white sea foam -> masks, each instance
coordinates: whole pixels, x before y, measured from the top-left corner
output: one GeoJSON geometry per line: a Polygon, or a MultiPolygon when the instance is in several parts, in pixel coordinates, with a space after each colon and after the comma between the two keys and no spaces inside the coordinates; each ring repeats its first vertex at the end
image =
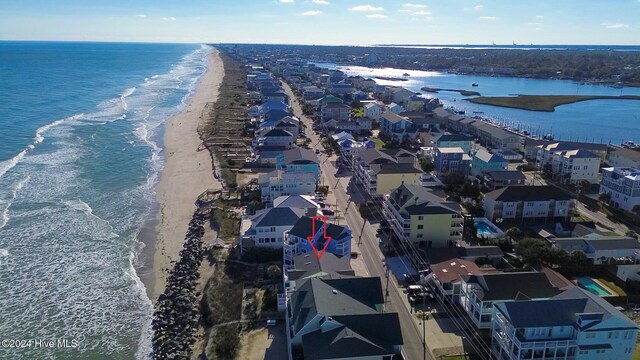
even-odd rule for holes
{"type": "Polygon", "coordinates": [[[2,208],[2,215],[0,218],[0,230],[7,224],[10,219],[9,214],[9,209],[13,203],[18,193],[23,186],[29,181],[30,177],[31,176],[27,176],[17,182],[13,187],[10,199],[4,200],[0,199],[0,208],[2,208]]]}
{"type": "Polygon", "coordinates": [[[45,140],[44,134],[51,129],[58,126],[66,121],[75,120],[81,118],[85,114],[79,114],[66,118],[57,120],[43,126],[37,129],[36,132],[33,143],[29,145],[19,153],[12,158],[4,161],[0,162],[0,178],[2,178],[6,173],[17,165],[31,150],[35,149],[36,145],[41,143],[45,140]]]}
{"type": "Polygon", "coordinates": [[[5,257],[8,257],[9,255],[9,251],[5,249],[0,249],[0,265],[2,265],[4,256],[5,257]]]}
{"type": "MultiPolygon", "coordinates": [[[[84,350],[105,357],[122,357],[147,359],[151,348],[151,317],[153,309],[145,288],[136,271],[142,246],[137,237],[141,224],[152,215],[153,190],[164,162],[161,135],[165,121],[177,111],[175,95],[189,97],[206,61],[207,49],[202,47],[169,72],[153,76],[133,91],[124,90],[121,95],[99,104],[96,111],[40,129],[33,143],[15,160],[20,166],[6,162],[0,163],[0,189],[0,199],[11,199],[12,184],[29,176],[22,184],[10,213],[11,223],[2,229],[0,248],[30,248],[24,252],[11,251],[11,284],[0,281],[0,303],[5,305],[3,319],[10,319],[0,323],[0,333],[11,338],[49,337],[62,329],[80,340],[84,350]],[[87,147],[104,141],[105,134],[113,135],[112,130],[130,129],[133,133],[120,132],[115,137],[118,160],[144,153],[148,163],[139,170],[147,172],[147,178],[130,187],[116,186],[117,191],[105,191],[102,186],[109,181],[100,182],[88,175],[103,160],[113,160],[96,148],[87,147]],[[44,152],[38,147],[44,140],[48,146],[44,152]],[[2,239],[12,239],[11,247],[5,245],[2,239]],[[83,131],[73,131],[80,126],[85,127],[83,131]]],[[[11,357],[29,360],[29,353],[11,357]]],[[[104,163],[118,171],[118,163],[104,163]]],[[[4,206],[0,204],[0,225],[2,221],[4,206]]]]}

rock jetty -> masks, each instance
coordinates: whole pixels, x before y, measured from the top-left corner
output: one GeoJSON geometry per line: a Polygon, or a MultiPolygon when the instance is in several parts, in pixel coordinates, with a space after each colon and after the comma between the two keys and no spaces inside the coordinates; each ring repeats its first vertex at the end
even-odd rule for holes
{"type": "Polygon", "coordinates": [[[167,359],[190,359],[192,355],[192,347],[197,339],[198,309],[198,301],[196,291],[196,286],[199,276],[199,268],[205,252],[203,245],[204,226],[208,213],[201,210],[196,210],[189,224],[184,246],[180,253],[179,259],[175,264],[168,277],[164,293],[160,295],[157,301],[152,322],[153,337],[152,342],[152,358],[160,360],[167,359]]]}

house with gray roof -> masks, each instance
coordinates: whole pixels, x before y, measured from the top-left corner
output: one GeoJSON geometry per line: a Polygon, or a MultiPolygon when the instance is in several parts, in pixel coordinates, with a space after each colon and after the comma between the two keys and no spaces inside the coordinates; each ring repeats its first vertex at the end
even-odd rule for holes
{"type": "Polygon", "coordinates": [[[293,257],[293,264],[285,267],[284,276],[285,286],[286,292],[293,292],[305,281],[312,278],[340,278],[355,277],[355,272],[351,267],[349,257],[339,257],[331,253],[325,253],[322,257],[318,258],[312,253],[302,253],[293,257]]]}
{"type": "Polygon", "coordinates": [[[612,167],[621,167],[636,168],[640,168],[640,150],[633,149],[627,148],[613,148],[609,154],[607,163],[612,167]]]}
{"type": "Polygon", "coordinates": [[[394,189],[403,184],[414,184],[418,185],[422,184],[424,172],[417,167],[417,159],[415,155],[403,150],[391,150],[385,151],[378,149],[364,149],[353,153],[352,158],[353,179],[360,186],[372,197],[379,197],[390,192],[394,189]]]}
{"type": "Polygon", "coordinates": [[[480,175],[486,172],[493,171],[504,171],[508,170],[508,161],[502,157],[496,154],[480,149],[473,156],[471,162],[471,174],[475,176],[476,175],[480,175]]]}
{"type": "Polygon", "coordinates": [[[244,233],[240,235],[240,242],[242,250],[252,247],[262,247],[279,249],[283,248],[284,240],[284,233],[292,228],[305,213],[302,209],[278,207],[259,210],[252,217],[242,220],[251,222],[248,228],[244,233]]]}
{"type": "Polygon", "coordinates": [[[398,313],[383,313],[384,300],[380,278],[374,276],[366,278],[341,278],[337,279],[311,278],[303,283],[291,294],[287,312],[288,334],[292,347],[301,346],[305,359],[375,359],[384,360],[400,354],[403,342],[398,313]]]}
{"type": "Polygon", "coordinates": [[[327,222],[326,216],[312,216],[314,217],[302,216],[295,224],[285,235],[284,258],[284,267],[292,265],[294,257],[300,254],[319,254],[328,252],[340,257],[350,257],[351,253],[351,229],[347,226],[342,226],[327,222]]]}
{"type": "Polygon", "coordinates": [[[611,359],[630,360],[634,351],[637,335],[637,325],[604,299],[578,287],[573,287],[549,299],[533,301],[519,301],[496,304],[492,311],[491,342],[491,354],[493,358],[508,360],[531,359],[541,358],[550,359],[611,359]]]}
{"type": "Polygon", "coordinates": [[[508,186],[485,194],[483,207],[485,211],[485,216],[492,221],[499,218],[503,219],[507,219],[539,221],[543,222],[561,220],[568,218],[572,209],[575,208],[575,200],[569,195],[555,186],[546,185],[544,186],[508,186]]]}
{"type": "Polygon", "coordinates": [[[446,201],[419,185],[403,184],[384,197],[383,214],[396,236],[403,241],[421,244],[429,248],[440,248],[454,246],[455,242],[462,238],[463,224],[460,205],[455,202],[446,201]]]}
{"type": "Polygon", "coordinates": [[[560,238],[554,237],[546,240],[554,247],[563,250],[568,253],[578,251],[582,252],[597,265],[598,264],[615,262],[619,259],[630,259],[633,263],[640,259],[640,243],[636,238],[621,236],[609,236],[603,235],[597,232],[593,232],[582,236],[577,236],[565,238],[560,238]]]}
{"type": "Polygon", "coordinates": [[[320,180],[320,164],[317,156],[312,150],[298,147],[284,151],[276,158],[276,169],[284,171],[287,173],[312,173],[316,183],[320,180]]]}
{"type": "Polygon", "coordinates": [[[503,188],[507,186],[521,186],[526,185],[526,175],[521,171],[510,171],[502,170],[500,171],[489,171],[484,174],[481,178],[484,185],[491,191],[503,188]]]}
{"type": "Polygon", "coordinates": [[[261,174],[258,179],[258,183],[261,193],[261,200],[266,206],[270,206],[272,201],[276,198],[281,196],[300,195],[314,195],[317,184],[317,179],[313,172],[292,172],[278,169],[265,174],[261,174]]]}
{"type": "Polygon", "coordinates": [[[490,328],[492,320],[492,309],[495,304],[524,300],[547,299],[559,294],[560,290],[552,284],[546,274],[542,272],[506,272],[504,273],[497,273],[462,275],[461,281],[460,303],[476,326],[481,329],[490,328]]]}
{"type": "Polygon", "coordinates": [[[385,111],[380,118],[380,133],[389,140],[400,143],[415,141],[418,135],[418,128],[409,118],[398,115],[391,111],[385,111]]]}

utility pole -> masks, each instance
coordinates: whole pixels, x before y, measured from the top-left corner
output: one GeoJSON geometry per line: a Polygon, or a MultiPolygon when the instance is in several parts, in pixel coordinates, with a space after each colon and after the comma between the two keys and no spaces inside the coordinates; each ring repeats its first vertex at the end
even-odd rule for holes
{"type": "Polygon", "coordinates": [[[385,303],[387,302],[389,293],[388,286],[389,288],[389,269],[388,264],[385,263],[385,268],[386,284],[385,299],[385,303]]]}

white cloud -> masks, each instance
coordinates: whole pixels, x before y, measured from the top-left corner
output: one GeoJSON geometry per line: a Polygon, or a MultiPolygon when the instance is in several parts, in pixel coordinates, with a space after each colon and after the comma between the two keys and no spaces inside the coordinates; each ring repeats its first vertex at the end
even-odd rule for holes
{"type": "Polygon", "coordinates": [[[294,3],[294,0],[279,0],[280,3],[294,3]]]}
{"type": "Polygon", "coordinates": [[[480,16],[479,19],[484,20],[488,20],[490,21],[497,20],[497,17],[491,16],[480,16]]]}
{"type": "Polygon", "coordinates": [[[316,10],[309,10],[311,11],[307,11],[300,14],[302,16],[316,16],[322,14],[322,11],[316,10]]]}
{"type": "Polygon", "coordinates": [[[323,5],[328,5],[330,4],[329,1],[325,0],[312,0],[313,3],[323,5]]]}
{"type": "Polygon", "coordinates": [[[174,17],[162,17],[161,20],[166,21],[175,21],[178,20],[174,17]]]}
{"type": "Polygon", "coordinates": [[[146,18],[147,16],[143,14],[138,14],[134,16],[137,18],[146,18]]]}
{"type": "Polygon", "coordinates": [[[485,7],[482,5],[475,5],[473,9],[477,11],[479,11],[483,9],[485,7]]]}
{"type": "Polygon", "coordinates": [[[541,15],[537,15],[537,16],[534,17],[538,19],[542,19],[545,17],[541,15]]]}
{"type": "Polygon", "coordinates": [[[617,23],[613,24],[603,24],[607,27],[605,28],[614,29],[618,29],[627,28],[630,26],[627,24],[620,23],[617,23]]]}
{"type": "Polygon", "coordinates": [[[429,11],[420,10],[422,11],[418,11],[412,12],[409,14],[412,16],[427,16],[432,15],[432,12],[427,12],[429,11]]]}
{"type": "Polygon", "coordinates": [[[543,24],[539,22],[528,22],[527,25],[532,26],[540,26],[543,24]]]}
{"type": "Polygon", "coordinates": [[[425,8],[428,6],[426,5],[420,4],[406,3],[402,5],[403,7],[414,8],[425,8]]]}
{"type": "Polygon", "coordinates": [[[367,18],[378,19],[383,19],[388,18],[388,16],[381,14],[377,14],[378,13],[374,14],[370,14],[366,16],[367,18]]]}
{"type": "Polygon", "coordinates": [[[384,8],[382,7],[375,7],[371,5],[360,5],[348,9],[351,11],[369,12],[384,11],[384,8]]]}

